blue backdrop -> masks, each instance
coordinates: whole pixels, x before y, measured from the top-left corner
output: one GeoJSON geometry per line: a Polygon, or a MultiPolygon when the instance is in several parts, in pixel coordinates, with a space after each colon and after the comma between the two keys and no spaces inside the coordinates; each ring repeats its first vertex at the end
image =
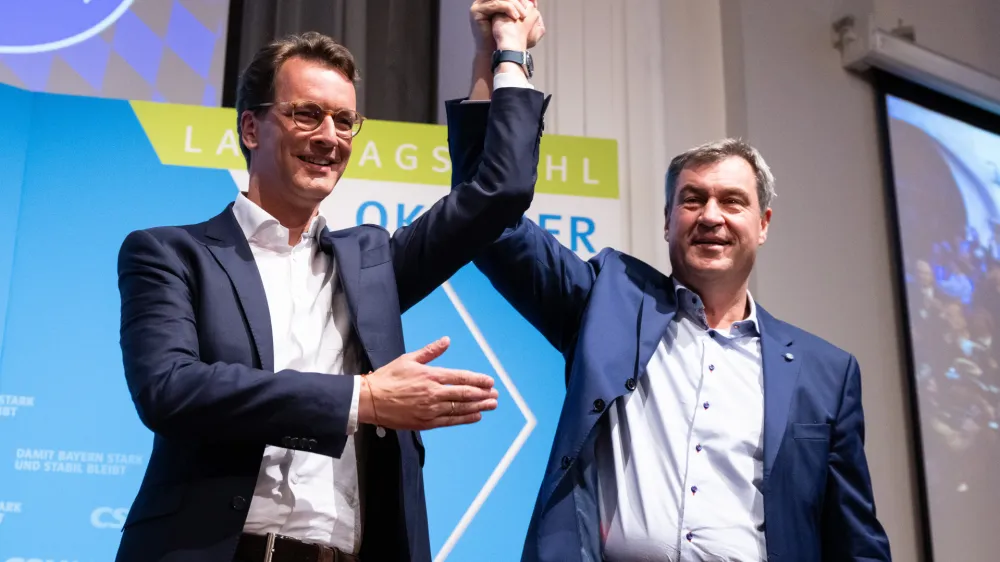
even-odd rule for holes
{"type": "MultiPolygon", "coordinates": [[[[161,165],[127,101],[38,94],[0,85],[0,104],[5,110],[0,126],[0,562],[48,561],[103,562],[114,559],[122,523],[140,482],[153,436],[138,420],[125,385],[118,342],[119,314],[116,261],[121,242],[131,229],[201,221],[219,212],[237,193],[227,171],[161,165]]],[[[517,560],[564,396],[562,357],[496,294],[482,275],[470,266],[453,276],[451,286],[537,419],[537,426],[448,556],[451,560],[517,560]]],[[[497,377],[501,405],[478,425],[426,432],[426,480],[433,552],[440,550],[526,421],[497,377]]],[[[436,364],[466,368],[497,375],[449,297],[441,288],[403,317],[408,350],[447,334],[454,345],[436,364]]]]}

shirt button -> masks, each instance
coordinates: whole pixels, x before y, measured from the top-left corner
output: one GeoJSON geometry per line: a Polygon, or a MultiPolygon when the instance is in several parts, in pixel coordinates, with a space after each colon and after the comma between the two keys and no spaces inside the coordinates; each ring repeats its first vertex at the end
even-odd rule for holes
{"type": "Polygon", "coordinates": [[[634,391],[636,387],[636,382],[634,378],[630,378],[625,381],[625,386],[628,391],[634,391]]]}
{"type": "Polygon", "coordinates": [[[710,364],[708,367],[709,371],[714,371],[715,367],[714,364],[710,364]]]}
{"type": "Polygon", "coordinates": [[[691,489],[692,494],[693,494],[697,493],[698,489],[697,486],[692,486],[691,489]]]}
{"type": "Polygon", "coordinates": [[[686,535],[686,538],[688,541],[692,541],[694,535],[690,532],[689,531],[686,535]]]}
{"type": "Polygon", "coordinates": [[[606,405],[604,400],[599,398],[594,401],[593,406],[594,411],[599,413],[604,411],[606,405]]]}
{"type": "Polygon", "coordinates": [[[706,401],[703,405],[704,409],[708,409],[710,405],[709,406],[709,402],[706,401]]]}
{"type": "Polygon", "coordinates": [[[701,452],[703,448],[701,444],[697,444],[695,448],[697,452],[701,452]]]}

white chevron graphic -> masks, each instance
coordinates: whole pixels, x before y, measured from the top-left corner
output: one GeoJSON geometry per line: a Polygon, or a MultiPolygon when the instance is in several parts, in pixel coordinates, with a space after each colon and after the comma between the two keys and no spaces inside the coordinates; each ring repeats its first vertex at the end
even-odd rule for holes
{"type": "Polygon", "coordinates": [[[525,424],[511,444],[446,541],[434,558],[434,562],[442,562],[446,559],[518,453],[537,424],[536,418],[508,375],[449,282],[445,282],[441,286],[503,384],[525,419],[525,424]]]}

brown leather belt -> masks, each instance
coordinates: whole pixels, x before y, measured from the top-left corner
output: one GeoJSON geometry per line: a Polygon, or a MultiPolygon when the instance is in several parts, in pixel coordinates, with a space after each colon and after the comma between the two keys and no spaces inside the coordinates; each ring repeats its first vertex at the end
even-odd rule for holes
{"type": "Polygon", "coordinates": [[[235,555],[234,562],[359,562],[359,558],[331,547],[308,543],[289,537],[273,534],[263,536],[244,533],[239,540],[235,555]]]}

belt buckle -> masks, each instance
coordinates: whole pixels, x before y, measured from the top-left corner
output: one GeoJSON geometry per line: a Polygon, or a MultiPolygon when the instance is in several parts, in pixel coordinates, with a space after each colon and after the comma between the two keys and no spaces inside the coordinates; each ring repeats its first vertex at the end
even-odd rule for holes
{"type": "Polygon", "coordinates": [[[264,555],[263,562],[272,562],[275,546],[276,534],[272,532],[266,533],[266,540],[265,551],[264,555]]]}

